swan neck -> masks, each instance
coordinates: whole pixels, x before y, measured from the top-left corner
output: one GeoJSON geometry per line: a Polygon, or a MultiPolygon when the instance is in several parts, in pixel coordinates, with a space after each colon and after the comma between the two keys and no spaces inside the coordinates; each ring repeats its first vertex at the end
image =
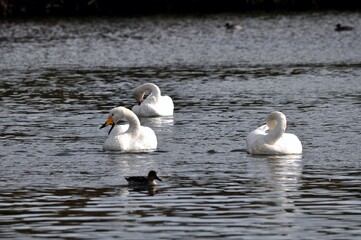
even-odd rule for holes
{"type": "Polygon", "coordinates": [[[124,112],[124,116],[128,122],[129,123],[129,127],[127,131],[128,132],[139,132],[141,125],[139,120],[137,116],[131,111],[127,109],[125,109],[124,112]]]}
{"type": "MultiPolygon", "coordinates": [[[[281,116],[277,116],[276,119],[276,126],[272,129],[270,129],[270,132],[266,135],[265,140],[266,143],[271,145],[275,143],[281,138],[284,133],[286,129],[286,125],[287,125],[286,119],[281,116]]],[[[267,124],[268,126],[268,121],[267,124]]]]}
{"type": "Polygon", "coordinates": [[[158,86],[152,83],[147,83],[143,85],[142,86],[140,90],[140,91],[144,93],[145,91],[150,90],[153,96],[160,96],[161,94],[161,92],[158,86]]]}

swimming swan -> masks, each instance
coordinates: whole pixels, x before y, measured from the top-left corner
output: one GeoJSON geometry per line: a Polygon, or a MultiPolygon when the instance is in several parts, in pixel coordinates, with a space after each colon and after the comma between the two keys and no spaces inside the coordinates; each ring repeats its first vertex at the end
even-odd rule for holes
{"type": "Polygon", "coordinates": [[[266,121],[266,125],[260,127],[248,134],[246,141],[248,152],[252,154],[275,155],[300,154],[302,153],[302,146],[300,141],[296,135],[288,133],[285,133],[286,125],[287,124],[286,117],[282,112],[274,111],[267,117],[266,121]]]}
{"type": "Polygon", "coordinates": [[[112,125],[108,137],[105,142],[103,146],[103,150],[116,151],[131,151],[154,150],[157,148],[157,138],[154,131],[150,127],[141,126],[138,118],[133,112],[128,109],[124,107],[115,107],[110,112],[107,121],[99,128],[103,128],[109,125],[112,125]],[[129,125],[116,125],[118,121],[124,118],[129,122],[129,125]]]}
{"type": "Polygon", "coordinates": [[[161,96],[161,92],[158,86],[152,83],[146,83],[139,86],[135,89],[134,94],[136,100],[138,104],[133,107],[132,110],[137,116],[144,117],[173,116],[174,105],[172,99],[168,96],[161,96]],[[145,99],[143,99],[146,91],[151,91],[150,95],[145,99]]]}

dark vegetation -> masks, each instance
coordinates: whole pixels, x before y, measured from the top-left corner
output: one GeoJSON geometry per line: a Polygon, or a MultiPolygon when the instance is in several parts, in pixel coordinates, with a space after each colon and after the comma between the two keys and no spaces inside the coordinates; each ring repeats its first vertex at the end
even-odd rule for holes
{"type": "Polygon", "coordinates": [[[361,0],[0,0],[0,17],[7,17],[30,16],[78,16],[101,15],[125,15],[146,14],[169,13],[206,13],[229,12],[243,12],[253,10],[291,10],[296,11],[319,10],[354,10],[361,9],[361,0]]]}

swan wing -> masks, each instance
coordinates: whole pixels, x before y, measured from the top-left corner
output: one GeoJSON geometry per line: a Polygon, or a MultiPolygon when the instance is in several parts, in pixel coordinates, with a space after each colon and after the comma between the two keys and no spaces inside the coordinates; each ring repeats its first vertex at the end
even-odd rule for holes
{"type": "Polygon", "coordinates": [[[157,138],[155,133],[152,129],[148,127],[142,126],[141,128],[141,132],[136,140],[134,141],[133,146],[134,150],[155,150],[157,147],[157,138]]]}
{"type": "Polygon", "coordinates": [[[118,135],[109,136],[105,142],[103,148],[108,151],[117,151],[130,152],[134,151],[155,150],[157,147],[157,138],[154,131],[148,127],[141,126],[141,131],[137,137],[128,132],[118,135]]]}
{"type": "Polygon", "coordinates": [[[136,115],[146,117],[166,116],[170,116],[173,115],[174,107],[174,105],[172,99],[168,96],[161,96],[157,98],[158,97],[150,95],[139,105],[135,105],[132,109],[132,110],[136,115]]]}
{"type": "Polygon", "coordinates": [[[133,106],[132,110],[137,116],[148,117],[158,116],[158,114],[155,107],[156,105],[156,99],[155,97],[150,95],[139,105],[137,105],[133,106]]]}
{"type": "Polygon", "coordinates": [[[157,104],[156,105],[157,111],[160,116],[172,116],[174,111],[174,105],[172,99],[168,96],[161,96],[161,97],[157,104]]]}
{"type": "Polygon", "coordinates": [[[264,125],[260,127],[251,132],[247,135],[246,142],[247,150],[248,152],[253,154],[254,150],[252,150],[260,144],[259,142],[263,139],[262,138],[267,134],[266,132],[268,129],[267,125],[264,125]]]}
{"type": "Polygon", "coordinates": [[[124,133],[128,130],[129,126],[129,124],[118,125],[118,124],[116,125],[115,126],[111,132],[110,135],[112,135],[116,136],[124,133]]]}
{"type": "Polygon", "coordinates": [[[280,139],[274,144],[274,148],[277,150],[278,154],[302,154],[302,145],[299,139],[296,135],[289,133],[284,133],[280,139]]]}
{"type": "Polygon", "coordinates": [[[257,155],[281,155],[298,154],[302,154],[302,147],[301,143],[296,135],[292,134],[285,133],[276,143],[271,145],[266,143],[263,138],[260,134],[255,135],[250,132],[250,138],[251,139],[247,138],[247,148],[249,153],[257,155]]]}
{"type": "Polygon", "coordinates": [[[141,107],[140,109],[141,105],[135,105],[132,107],[132,111],[138,116],[141,116],[141,107]]]}
{"type": "Polygon", "coordinates": [[[124,133],[128,130],[129,126],[129,124],[124,124],[126,125],[116,125],[108,136],[106,140],[103,145],[103,149],[105,150],[114,151],[122,151],[125,146],[124,145],[123,141],[124,137],[124,133]]]}

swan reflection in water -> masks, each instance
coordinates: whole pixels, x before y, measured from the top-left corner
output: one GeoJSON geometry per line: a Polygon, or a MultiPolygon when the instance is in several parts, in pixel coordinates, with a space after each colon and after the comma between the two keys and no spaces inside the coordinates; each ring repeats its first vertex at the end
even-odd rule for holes
{"type": "Polygon", "coordinates": [[[269,164],[270,172],[272,175],[272,180],[277,184],[278,184],[283,191],[297,191],[299,186],[299,181],[302,174],[302,157],[299,155],[287,155],[283,156],[268,156],[267,159],[269,164]]]}
{"type": "Polygon", "coordinates": [[[140,120],[142,124],[143,125],[151,127],[158,128],[170,127],[174,125],[174,121],[173,116],[170,116],[166,117],[154,117],[150,118],[146,117],[141,117],[140,120]]]}
{"type": "MultiPolygon", "coordinates": [[[[300,191],[299,190],[302,186],[301,180],[303,171],[302,160],[302,156],[300,155],[267,156],[259,155],[256,156],[252,155],[248,167],[253,176],[251,177],[257,179],[257,184],[268,192],[266,195],[271,195],[272,197],[267,199],[267,201],[271,201],[273,205],[280,206],[281,211],[289,212],[295,209],[294,199],[299,198],[300,191]]],[[[260,195],[262,198],[263,194],[260,195]]]]}

